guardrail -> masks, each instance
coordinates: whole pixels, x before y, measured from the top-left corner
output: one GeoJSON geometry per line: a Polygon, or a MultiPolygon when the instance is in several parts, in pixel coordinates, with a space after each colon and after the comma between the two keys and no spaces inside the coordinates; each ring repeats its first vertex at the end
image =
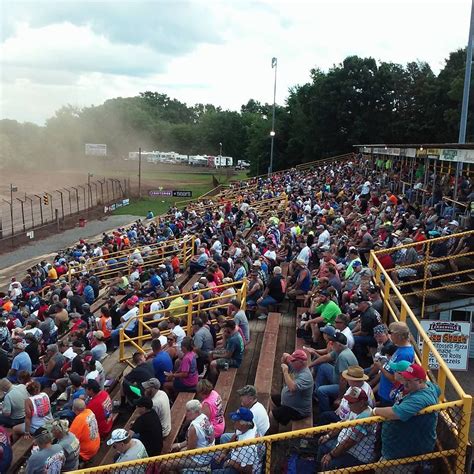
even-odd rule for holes
{"type": "MultiPolygon", "coordinates": [[[[213,292],[215,296],[204,300],[199,298],[204,292],[210,292],[210,288],[199,289],[190,291],[173,296],[158,299],[139,304],[139,314],[135,317],[128,320],[120,331],[120,361],[125,362],[131,365],[131,356],[125,356],[125,345],[130,344],[138,351],[145,353],[143,347],[145,342],[151,339],[151,331],[153,327],[157,327],[162,321],[167,321],[171,315],[182,320],[186,320],[186,324],[182,326],[188,335],[192,335],[192,324],[193,318],[199,315],[203,310],[207,311],[219,309],[227,306],[231,299],[236,298],[241,301],[241,308],[246,309],[247,279],[242,281],[234,282],[217,286],[213,292]],[[137,324],[137,336],[131,336],[126,333],[127,328],[134,322],[137,324]],[[149,308],[154,303],[160,303],[165,307],[157,311],[146,311],[145,308],[149,308]],[[184,300],[183,304],[173,306],[172,308],[166,308],[170,303],[180,296],[184,300]],[[235,288],[235,294],[230,294],[222,295],[222,292],[229,288],[235,288]],[[155,319],[156,314],[160,316],[155,319]]],[[[164,336],[170,331],[163,331],[164,336]]]]}

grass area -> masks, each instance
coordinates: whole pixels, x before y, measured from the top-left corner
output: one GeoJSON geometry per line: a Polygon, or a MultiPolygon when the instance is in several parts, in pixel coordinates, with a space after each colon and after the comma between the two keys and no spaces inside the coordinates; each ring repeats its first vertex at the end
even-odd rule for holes
{"type": "MultiPolygon", "coordinates": [[[[156,173],[157,184],[156,189],[162,185],[167,189],[175,188],[181,190],[191,190],[193,194],[193,200],[209,191],[214,187],[212,183],[212,174],[208,173],[170,173],[164,172],[162,173],[156,173]],[[177,184],[171,187],[169,181],[173,181],[177,184]]],[[[127,214],[139,216],[146,216],[149,210],[153,211],[155,216],[166,213],[173,204],[178,201],[185,200],[185,198],[163,197],[151,197],[147,196],[140,199],[132,199],[130,205],[125,207],[120,208],[113,212],[114,215],[125,215],[127,214]]],[[[245,179],[247,178],[246,172],[241,172],[228,178],[224,176],[217,177],[221,184],[226,184],[230,181],[245,179]]],[[[147,173],[147,180],[154,177],[147,173]]]]}

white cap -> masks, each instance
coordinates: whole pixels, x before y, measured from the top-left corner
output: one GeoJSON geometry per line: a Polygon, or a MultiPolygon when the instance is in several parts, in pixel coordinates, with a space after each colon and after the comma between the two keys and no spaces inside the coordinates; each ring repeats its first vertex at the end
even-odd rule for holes
{"type": "Polygon", "coordinates": [[[453,220],[449,222],[449,225],[459,226],[459,222],[455,220],[453,220]]]}
{"type": "Polygon", "coordinates": [[[107,441],[107,445],[110,446],[116,442],[120,442],[125,440],[129,437],[128,432],[124,429],[116,429],[112,431],[111,438],[107,441]]]}

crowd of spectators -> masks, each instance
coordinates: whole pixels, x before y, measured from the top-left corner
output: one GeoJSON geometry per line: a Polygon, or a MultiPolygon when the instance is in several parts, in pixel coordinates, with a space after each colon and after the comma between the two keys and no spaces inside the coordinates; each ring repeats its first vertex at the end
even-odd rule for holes
{"type": "MultiPolygon", "coordinates": [[[[381,457],[388,459],[414,455],[434,449],[436,414],[414,416],[423,408],[437,402],[439,390],[415,362],[407,325],[400,323],[384,324],[381,316],[383,303],[368,264],[369,251],[417,242],[421,245],[385,255],[380,261],[396,283],[416,277],[419,268],[398,268],[421,260],[424,240],[463,231],[452,210],[434,195],[422,206],[415,187],[399,195],[392,180],[407,173],[396,162],[387,168],[361,155],[351,161],[335,162],[316,169],[294,170],[237,184],[232,198],[190,206],[182,211],[173,207],[161,222],[145,225],[142,221],[104,236],[101,242],[83,242],[57,254],[53,262],[34,265],[19,282],[13,277],[7,293],[0,300],[0,389],[4,394],[0,426],[12,429],[13,439],[34,437],[36,447],[27,464],[27,472],[57,472],[96,462],[102,439],[116,449],[118,462],[158,455],[173,425],[169,409],[179,392],[196,392],[197,398],[186,405],[187,432],[182,440],[173,444],[173,450],[187,450],[235,440],[243,440],[278,431],[279,427],[315,415],[315,425],[383,415],[381,457]],[[273,395],[269,414],[258,400],[255,386],[245,386],[238,390],[242,407],[231,415],[234,431],[225,425],[221,396],[214,388],[219,372],[240,367],[252,336],[248,319],[266,320],[269,311],[288,299],[291,309],[300,297],[308,309],[299,322],[298,335],[306,340],[304,348],[284,353],[281,362],[283,389],[273,395]],[[130,337],[137,334],[139,303],[144,303],[149,319],[158,321],[151,333],[150,353],[133,353],[133,369],[122,378],[119,405],[115,407],[107,390],[107,378],[103,364],[117,347],[121,327],[130,337]],[[177,239],[194,235],[195,255],[189,265],[189,273],[200,275],[190,294],[183,294],[175,281],[181,270],[177,239]],[[188,335],[179,314],[189,299],[204,301],[188,335]],[[113,411],[130,412],[136,408],[140,414],[129,430],[113,429],[113,411]],[[288,205],[262,217],[252,206],[256,201],[284,197],[288,205]],[[234,286],[220,286],[245,280],[248,288],[245,304],[238,299],[234,286]],[[104,283],[104,273],[107,277],[107,302],[96,311],[94,307],[104,283]],[[413,442],[415,424],[423,433],[423,443],[413,442]],[[220,308],[213,310],[207,300],[221,295],[220,308]],[[147,267],[147,260],[163,255],[162,263],[147,267]],[[282,265],[288,266],[288,276],[282,275],[282,265]]],[[[320,438],[318,457],[321,468],[332,469],[375,461],[374,424],[351,429],[335,430],[320,438]]],[[[182,460],[179,470],[212,464],[217,472],[259,472],[264,453],[258,449],[233,449],[216,459],[209,455],[197,455],[182,460]]],[[[472,236],[431,245],[433,258],[474,250],[472,236]]],[[[12,452],[9,437],[2,429],[0,436],[5,453],[12,452]]],[[[463,175],[461,189],[472,198],[472,183],[463,175]]],[[[443,270],[444,263],[428,264],[431,274],[443,270]]]]}

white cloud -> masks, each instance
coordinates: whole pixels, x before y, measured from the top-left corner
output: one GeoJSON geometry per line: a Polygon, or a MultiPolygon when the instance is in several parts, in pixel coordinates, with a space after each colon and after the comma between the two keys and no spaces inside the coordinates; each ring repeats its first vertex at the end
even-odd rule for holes
{"type": "Polygon", "coordinates": [[[245,1],[225,2],[216,0],[212,2],[117,2],[117,12],[106,19],[112,23],[106,28],[98,19],[99,10],[90,9],[90,18],[87,8],[71,10],[70,22],[63,2],[61,12],[40,19],[18,13],[8,20],[10,29],[2,45],[2,92],[0,116],[41,122],[66,102],[81,106],[97,104],[108,98],[131,95],[146,90],[157,90],[190,103],[203,102],[238,110],[250,97],[267,103],[273,100],[273,72],[270,65],[271,57],[278,56],[278,78],[277,101],[283,104],[289,87],[308,81],[311,67],[329,68],[351,54],[404,64],[418,60],[427,61],[436,73],[442,68],[449,53],[465,45],[468,33],[470,8],[469,0],[434,1],[422,0],[377,1],[319,0],[304,2],[245,1]],[[140,30],[139,15],[144,19],[145,34],[141,32],[132,42],[133,29],[140,30]],[[127,4],[130,16],[127,28],[122,27],[127,4]]]}

